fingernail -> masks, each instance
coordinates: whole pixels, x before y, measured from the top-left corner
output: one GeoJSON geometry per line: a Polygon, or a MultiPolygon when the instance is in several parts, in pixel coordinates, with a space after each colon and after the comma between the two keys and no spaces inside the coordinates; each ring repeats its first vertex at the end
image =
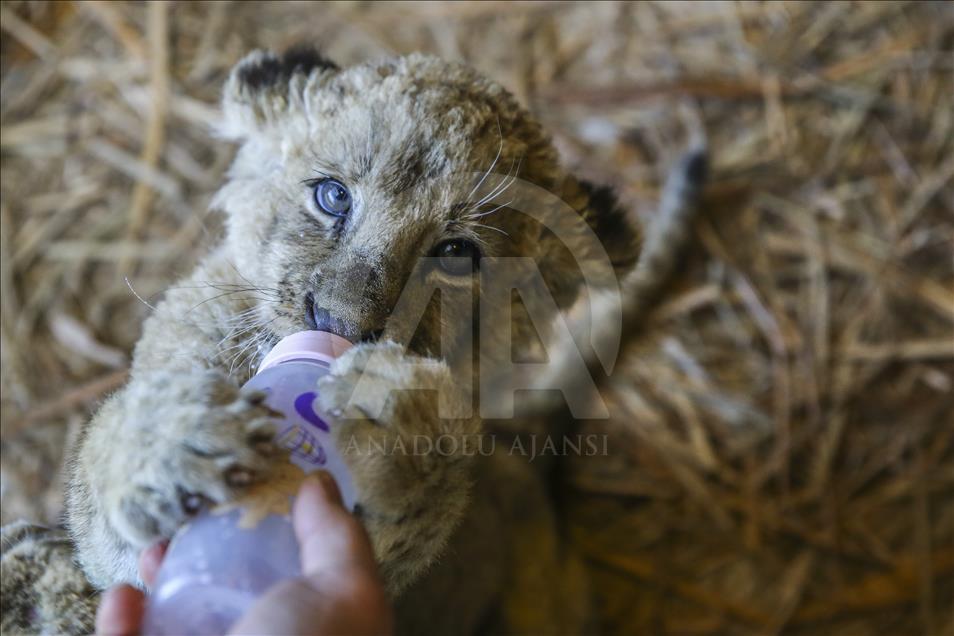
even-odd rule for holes
{"type": "Polygon", "coordinates": [[[312,474],[324,493],[326,499],[340,505],[342,504],[341,494],[336,482],[330,473],[322,470],[312,474]]]}

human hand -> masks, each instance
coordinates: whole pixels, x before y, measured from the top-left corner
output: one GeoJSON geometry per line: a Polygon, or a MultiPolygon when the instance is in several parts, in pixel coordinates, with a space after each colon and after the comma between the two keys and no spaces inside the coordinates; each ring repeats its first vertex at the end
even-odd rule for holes
{"type": "MultiPolygon", "coordinates": [[[[303,482],[294,504],[293,521],[300,548],[303,576],[276,584],[232,627],[230,634],[390,634],[393,630],[392,612],[377,572],[371,547],[364,529],[344,508],[336,485],[330,475],[319,473],[303,482]]],[[[139,633],[145,607],[143,593],[127,584],[111,588],[103,597],[96,620],[96,633],[102,635],[133,635],[139,633]]],[[[140,571],[144,581],[151,585],[164,553],[164,545],[155,545],[143,551],[140,560],[140,571]]]]}

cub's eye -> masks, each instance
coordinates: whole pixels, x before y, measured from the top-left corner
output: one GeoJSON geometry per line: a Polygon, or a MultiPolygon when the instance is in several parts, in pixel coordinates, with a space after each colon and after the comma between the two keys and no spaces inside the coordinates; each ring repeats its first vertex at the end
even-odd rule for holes
{"type": "Polygon", "coordinates": [[[463,239],[451,239],[438,244],[433,252],[433,256],[437,257],[440,268],[449,274],[457,276],[469,275],[478,268],[481,254],[477,246],[470,241],[463,239]]]}
{"type": "Polygon", "coordinates": [[[332,179],[325,179],[314,185],[314,198],[317,205],[322,211],[328,214],[339,217],[345,216],[350,212],[352,204],[352,199],[351,194],[345,186],[336,180],[332,179]]]}

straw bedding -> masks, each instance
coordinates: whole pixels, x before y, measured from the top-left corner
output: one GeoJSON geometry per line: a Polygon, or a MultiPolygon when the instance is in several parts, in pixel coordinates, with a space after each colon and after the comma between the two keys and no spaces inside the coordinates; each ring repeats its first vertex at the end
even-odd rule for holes
{"type": "Polygon", "coordinates": [[[712,181],[680,276],[651,318],[648,333],[626,349],[604,391],[613,419],[581,423],[582,432],[607,435],[608,456],[569,458],[564,500],[571,536],[588,559],[602,631],[612,633],[705,634],[937,634],[954,632],[954,154],[954,7],[948,3],[539,3],[381,4],[187,3],[165,4],[5,2],[2,6],[2,184],[0,188],[2,304],[2,518],[55,522],[62,508],[60,466],[65,443],[98,400],[121,383],[148,301],[186,271],[219,230],[206,206],[234,150],[210,135],[220,84],[231,65],[248,49],[314,41],[342,65],[380,55],[421,50],[468,61],[512,90],[550,129],[567,162],[585,177],[614,186],[635,214],[648,221],[663,173],[685,143],[686,131],[706,130],[713,155],[712,181]]]}

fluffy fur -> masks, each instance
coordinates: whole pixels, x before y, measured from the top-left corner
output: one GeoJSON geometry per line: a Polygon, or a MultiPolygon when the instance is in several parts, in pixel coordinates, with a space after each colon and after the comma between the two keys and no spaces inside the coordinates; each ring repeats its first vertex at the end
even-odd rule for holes
{"type": "Polygon", "coordinates": [[[97,592],[74,563],[72,542],[63,530],[17,522],[3,527],[0,536],[2,563],[0,582],[3,609],[0,618],[0,632],[7,635],[20,634],[77,634],[90,633],[97,605],[97,592]]]}
{"type": "MultiPolygon", "coordinates": [[[[136,554],[152,541],[168,536],[201,506],[237,498],[250,482],[266,478],[276,452],[269,442],[270,414],[255,396],[238,392],[265,350],[283,336],[311,327],[315,306],[325,309],[343,329],[363,340],[338,361],[320,385],[321,407],[332,416],[340,443],[412,444],[415,436],[466,438],[485,431],[467,387],[480,365],[495,365],[512,352],[489,341],[507,329],[479,330],[479,276],[456,277],[417,265],[442,240],[463,236],[480,246],[483,255],[533,258],[558,309],[568,308],[580,293],[583,266],[606,263],[605,281],[629,270],[639,254],[639,236],[607,192],[580,184],[562,170],[546,134],[504,89],[466,67],[419,55],[374,62],[342,70],[316,53],[298,49],[282,57],[256,51],[239,63],[224,88],[222,134],[242,145],[215,203],[227,216],[227,236],[188,279],[171,289],[144,326],[127,386],[110,398],[83,431],[73,458],[68,493],[68,525],[84,573],[98,589],[123,581],[137,583],[136,554]],[[529,216],[509,209],[503,181],[494,198],[475,201],[475,172],[513,175],[559,196],[570,207],[529,216]],[[355,200],[352,213],[342,220],[319,212],[310,196],[314,179],[331,175],[349,187],[355,200]],[[572,231],[557,238],[552,229],[582,219],[605,247],[603,259],[572,231]],[[401,296],[426,306],[420,321],[404,320],[394,307],[401,296]],[[478,360],[469,347],[476,340],[491,356],[478,360]],[[441,298],[430,298],[439,276],[441,298]]],[[[404,633],[580,633],[586,617],[586,595],[580,563],[561,538],[544,475],[522,457],[499,452],[491,456],[359,453],[346,455],[358,494],[357,512],[368,530],[404,633]]],[[[511,330],[517,355],[535,350],[548,334],[513,302],[511,330]]]]}

